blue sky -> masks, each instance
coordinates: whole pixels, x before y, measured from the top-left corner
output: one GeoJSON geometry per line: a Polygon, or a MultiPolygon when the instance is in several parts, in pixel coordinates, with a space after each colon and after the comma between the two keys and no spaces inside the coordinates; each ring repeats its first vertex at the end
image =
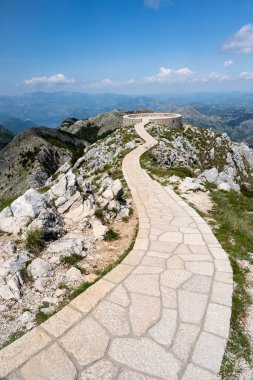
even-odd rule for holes
{"type": "Polygon", "coordinates": [[[165,93],[178,92],[251,90],[253,83],[253,0],[55,0],[0,0],[0,94],[16,94],[33,91],[70,91],[132,93],[165,93]]]}

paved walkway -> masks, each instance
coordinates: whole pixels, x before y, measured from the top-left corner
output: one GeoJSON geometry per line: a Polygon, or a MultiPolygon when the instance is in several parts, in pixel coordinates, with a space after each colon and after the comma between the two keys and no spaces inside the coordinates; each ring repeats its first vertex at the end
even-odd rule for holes
{"type": "Polygon", "coordinates": [[[146,144],[136,149],[127,155],[123,164],[124,172],[138,210],[140,222],[140,228],[134,248],[121,264],[49,320],[0,351],[0,378],[31,380],[108,380],[113,379],[124,380],[173,379],[194,380],[210,380],[217,379],[229,331],[232,288],[232,271],[227,257],[207,224],[198,214],[170,189],[164,188],[155,182],[140,168],[139,159],[141,154],[157,142],[145,131],[144,126],[149,120],[145,118],[136,127],[138,134],[146,140],[146,144]]]}

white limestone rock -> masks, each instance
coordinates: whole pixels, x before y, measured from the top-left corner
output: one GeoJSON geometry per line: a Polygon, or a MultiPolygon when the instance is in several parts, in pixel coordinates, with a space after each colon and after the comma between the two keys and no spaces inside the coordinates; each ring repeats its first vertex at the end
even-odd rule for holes
{"type": "Polygon", "coordinates": [[[124,192],[123,186],[120,180],[118,179],[116,179],[113,184],[111,188],[112,191],[116,200],[118,200],[123,196],[124,192]]]}
{"type": "Polygon", "coordinates": [[[18,234],[33,228],[41,228],[47,237],[62,235],[64,231],[62,219],[55,209],[48,203],[46,196],[33,189],[29,189],[21,196],[14,201],[0,213],[0,230],[9,233],[18,234]]]}
{"type": "Polygon", "coordinates": [[[45,289],[46,286],[50,279],[47,277],[41,277],[37,279],[36,279],[34,283],[34,286],[35,290],[36,290],[42,293],[45,289]]]}
{"type": "Polygon", "coordinates": [[[50,276],[50,271],[52,270],[52,266],[46,261],[40,258],[37,258],[32,261],[32,263],[27,267],[27,271],[30,276],[35,280],[38,278],[42,277],[46,277],[50,276]]]}
{"type": "Polygon", "coordinates": [[[179,177],[175,175],[172,176],[168,178],[168,182],[171,184],[177,184],[181,182],[181,181],[180,177],[179,177]]]}
{"type": "Polygon", "coordinates": [[[231,185],[230,187],[229,183],[227,183],[223,182],[218,185],[218,190],[224,191],[228,192],[231,191],[231,185]]]}
{"type": "Polygon", "coordinates": [[[112,190],[108,188],[109,189],[105,190],[102,194],[103,199],[104,198],[109,202],[114,198],[114,194],[112,190]]]}
{"type": "Polygon", "coordinates": [[[187,177],[180,183],[179,188],[180,192],[185,193],[183,192],[194,191],[201,191],[205,192],[206,190],[205,186],[204,186],[197,180],[193,178],[187,177]]]}
{"type": "Polygon", "coordinates": [[[105,235],[108,230],[108,227],[104,225],[97,219],[96,219],[91,222],[93,233],[95,240],[103,240],[103,239],[105,235]]]}
{"type": "Polygon", "coordinates": [[[48,255],[57,254],[60,259],[76,254],[80,255],[84,257],[86,256],[86,247],[85,249],[86,240],[83,236],[79,234],[69,233],[63,237],[58,240],[51,243],[47,251],[48,255]]]}
{"type": "Polygon", "coordinates": [[[66,276],[67,280],[72,282],[75,281],[80,281],[82,279],[82,275],[80,270],[74,267],[70,268],[66,273],[66,276]]]}
{"type": "Polygon", "coordinates": [[[202,173],[200,177],[201,177],[202,180],[210,183],[215,183],[217,179],[219,174],[218,169],[214,167],[214,168],[207,170],[206,170],[202,173]]]}

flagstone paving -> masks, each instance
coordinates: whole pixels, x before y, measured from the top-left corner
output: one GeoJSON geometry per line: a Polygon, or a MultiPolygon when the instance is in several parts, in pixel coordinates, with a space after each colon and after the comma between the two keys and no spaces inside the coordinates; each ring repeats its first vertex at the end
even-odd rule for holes
{"type": "Polygon", "coordinates": [[[123,161],[124,174],[131,190],[139,216],[139,232],[133,249],[121,264],[49,320],[0,351],[0,378],[10,380],[104,380],[146,380],[150,379],[185,380],[212,380],[217,379],[229,332],[233,285],[232,270],[227,256],[207,224],[197,213],[169,188],[165,188],[154,182],[140,166],[139,159],[144,152],[156,144],[156,140],[147,133],[144,127],[150,120],[144,117],[142,122],[136,125],[136,132],[146,140],[145,144],[128,154],[123,161]]]}

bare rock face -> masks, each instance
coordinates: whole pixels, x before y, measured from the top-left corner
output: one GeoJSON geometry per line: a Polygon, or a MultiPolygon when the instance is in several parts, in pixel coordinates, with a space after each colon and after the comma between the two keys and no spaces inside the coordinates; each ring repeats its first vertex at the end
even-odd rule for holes
{"type": "Polygon", "coordinates": [[[0,214],[0,230],[9,233],[17,234],[25,232],[28,229],[33,229],[38,228],[43,230],[46,238],[61,236],[64,232],[63,223],[61,217],[54,207],[50,205],[44,195],[33,189],[28,189],[25,194],[18,198],[9,206],[4,209],[0,214]]]}

